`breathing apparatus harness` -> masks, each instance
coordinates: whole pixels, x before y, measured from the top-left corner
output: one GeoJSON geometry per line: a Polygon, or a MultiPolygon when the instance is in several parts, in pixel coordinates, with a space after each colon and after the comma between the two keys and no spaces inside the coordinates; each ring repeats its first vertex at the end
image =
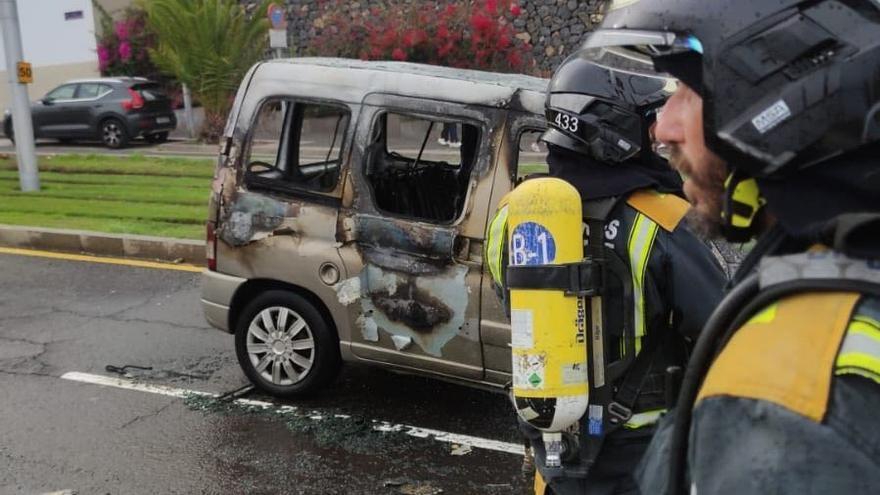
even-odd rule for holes
{"type": "MultiPolygon", "coordinates": [[[[588,240],[583,261],[560,265],[508,266],[505,279],[508,289],[551,290],[563,291],[568,297],[593,298],[586,309],[591,347],[588,351],[589,387],[589,411],[579,422],[577,436],[568,431],[562,432],[562,465],[557,468],[542,466],[542,476],[548,481],[558,478],[586,478],[596,460],[607,437],[621,428],[632,418],[636,404],[664,340],[662,336],[645,336],[641,351],[637,353],[633,313],[633,288],[630,268],[614,250],[605,246],[603,235],[607,216],[622,198],[614,197],[584,202],[583,216],[588,228],[588,240]],[[613,276],[620,281],[624,303],[623,316],[624,348],[621,353],[622,357],[612,363],[607,363],[608,338],[606,334],[607,318],[602,298],[607,295],[606,282],[613,276]]],[[[671,405],[676,397],[680,368],[667,372],[664,386],[666,406],[671,405]]]]}

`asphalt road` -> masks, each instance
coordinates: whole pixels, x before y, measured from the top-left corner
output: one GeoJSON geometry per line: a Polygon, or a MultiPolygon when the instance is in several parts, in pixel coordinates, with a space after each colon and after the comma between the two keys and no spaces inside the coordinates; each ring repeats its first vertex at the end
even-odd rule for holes
{"type": "Polygon", "coordinates": [[[475,446],[468,452],[448,442],[374,430],[374,419],[501,441],[510,446],[518,443],[511,410],[504,396],[417,377],[398,375],[370,368],[347,367],[332,388],[314,399],[283,403],[253,393],[246,398],[294,408],[241,406],[192,395],[178,397],[70,380],[73,372],[113,378],[122,384],[155,385],[220,394],[247,384],[234,358],[232,337],[206,326],[198,306],[199,277],[197,273],[0,254],[0,494],[41,494],[66,490],[79,494],[140,494],[191,493],[414,494],[527,493],[519,455],[475,446]],[[152,370],[130,370],[127,377],[106,371],[106,365],[140,365],[152,370]]]}

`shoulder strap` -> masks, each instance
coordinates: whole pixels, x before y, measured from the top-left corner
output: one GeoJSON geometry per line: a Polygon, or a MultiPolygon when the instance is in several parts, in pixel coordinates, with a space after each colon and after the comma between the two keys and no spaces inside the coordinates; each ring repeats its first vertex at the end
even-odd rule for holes
{"type": "Polygon", "coordinates": [[[648,189],[644,189],[633,192],[627,199],[627,204],[652,220],[662,228],[668,232],[672,232],[684,217],[690,208],[690,204],[683,199],[673,194],[661,193],[648,189]]]}
{"type": "Polygon", "coordinates": [[[614,208],[620,199],[620,197],[610,197],[597,200],[591,200],[583,201],[583,216],[589,220],[595,220],[604,222],[613,208],[614,208]]]}
{"type": "Polygon", "coordinates": [[[803,293],[790,296],[768,306],[754,316],[737,331],[711,366],[696,401],[715,396],[734,396],[772,402],[817,422],[824,418],[830,391],[833,365],[859,294],[844,292],[830,293],[803,293]]]}

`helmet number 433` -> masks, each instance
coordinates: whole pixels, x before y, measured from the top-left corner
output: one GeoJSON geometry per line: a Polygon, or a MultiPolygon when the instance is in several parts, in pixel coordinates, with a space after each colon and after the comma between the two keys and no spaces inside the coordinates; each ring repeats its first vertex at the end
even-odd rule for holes
{"type": "Polygon", "coordinates": [[[579,121],[577,117],[572,116],[560,112],[555,115],[554,123],[560,128],[572,132],[577,132],[578,128],[579,121]]]}

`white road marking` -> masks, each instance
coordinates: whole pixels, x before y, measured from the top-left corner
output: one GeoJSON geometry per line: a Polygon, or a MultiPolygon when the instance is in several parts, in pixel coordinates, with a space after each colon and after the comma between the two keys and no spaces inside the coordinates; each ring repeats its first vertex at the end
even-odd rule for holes
{"type": "MultiPolygon", "coordinates": [[[[523,445],[484,438],[403,424],[393,424],[388,422],[373,420],[373,430],[381,432],[399,432],[413,437],[429,439],[451,444],[466,445],[471,447],[518,455],[524,455],[523,445]]],[[[161,395],[177,398],[184,398],[189,395],[195,395],[207,397],[218,397],[218,394],[200,391],[178,388],[169,386],[140,383],[125,379],[87,373],[75,372],[69,372],[62,375],[62,379],[83,383],[161,395]]],[[[276,410],[280,412],[290,412],[298,410],[296,406],[280,405],[265,401],[246,399],[234,399],[235,404],[276,410]]],[[[317,411],[309,411],[307,416],[314,420],[320,420],[328,414],[317,411]]],[[[342,414],[333,414],[334,418],[347,419],[351,416],[342,414]]]]}

